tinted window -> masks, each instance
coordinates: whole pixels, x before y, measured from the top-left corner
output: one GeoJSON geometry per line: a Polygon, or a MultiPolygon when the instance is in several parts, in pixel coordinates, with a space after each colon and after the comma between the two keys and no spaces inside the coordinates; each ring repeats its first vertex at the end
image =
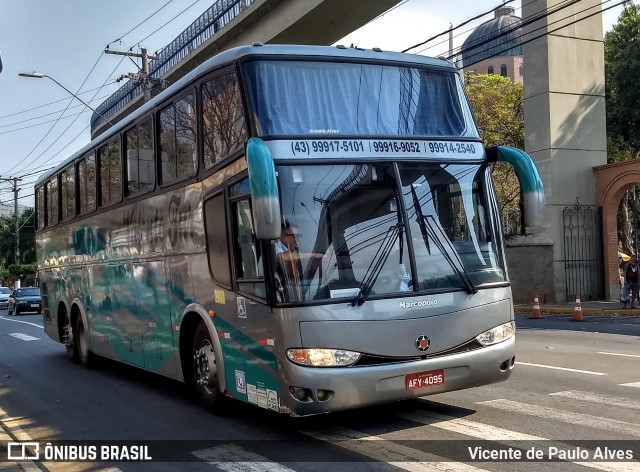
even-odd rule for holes
{"type": "Polygon", "coordinates": [[[314,137],[345,136],[462,136],[479,137],[466,99],[460,77],[455,71],[444,71],[425,68],[339,62],[255,61],[247,64],[245,69],[251,108],[258,134],[264,136],[287,135],[305,135],[314,137]]]}
{"type": "Polygon", "coordinates": [[[45,224],[45,190],[44,186],[42,186],[37,188],[36,192],[37,206],[37,227],[40,229],[44,228],[45,224]]]}
{"type": "Polygon", "coordinates": [[[150,190],[154,187],[155,181],[155,174],[152,119],[149,119],[137,127],[126,133],[125,138],[126,147],[127,175],[127,191],[129,195],[150,190]]]}
{"type": "Polygon", "coordinates": [[[96,172],[95,157],[92,155],[88,155],[78,164],[79,196],[79,211],[81,215],[95,210],[96,206],[96,172]]]}
{"type": "Polygon", "coordinates": [[[25,296],[40,296],[40,288],[31,287],[29,288],[20,288],[16,289],[16,293],[15,295],[16,297],[25,296]]]}
{"type": "Polygon", "coordinates": [[[103,206],[120,200],[121,196],[121,167],[120,144],[119,138],[98,150],[98,157],[100,169],[100,184],[101,198],[100,205],[103,206]]]}
{"type": "Polygon", "coordinates": [[[66,220],[75,217],[75,171],[73,167],[68,169],[61,174],[61,194],[62,204],[61,208],[62,212],[62,220],[66,220]]]}
{"type": "Polygon", "coordinates": [[[219,195],[206,201],[204,207],[207,238],[208,253],[210,270],[212,275],[217,282],[227,286],[231,286],[231,274],[229,262],[229,255],[224,199],[223,195],[219,195]]]}
{"type": "Polygon", "coordinates": [[[210,167],[232,153],[242,148],[247,136],[238,82],[235,74],[227,74],[215,78],[203,84],[202,89],[202,97],[203,113],[202,117],[204,152],[204,161],[205,167],[210,167]]]}
{"type": "Polygon", "coordinates": [[[197,169],[195,103],[193,94],[189,94],[175,104],[161,111],[159,120],[160,134],[161,182],[165,183],[193,175],[197,169]]]}
{"type": "Polygon", "coordinates": [[[0,287],[0,293],[3,294],[9,294],[11,293],[11,289],[7,287],[0,287]]]}
{"type": "Polygon", "coordinates": [[[47,220],[46,225],[50,226],[58,223],[58,191],[57,176],[49,180],[46,184],[47,210],[47,220]]]}

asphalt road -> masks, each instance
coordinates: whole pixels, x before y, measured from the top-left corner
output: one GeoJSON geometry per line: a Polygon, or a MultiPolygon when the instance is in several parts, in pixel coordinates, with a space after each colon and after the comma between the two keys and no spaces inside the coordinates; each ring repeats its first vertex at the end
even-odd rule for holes
{"type": "Polygon", "coordinates": [[[150,446],[152,454],[176,462],[108,462],[97,460],[78,462],[44,461],[24,464],[26,468],[56,471],[258,471],[311,471],[472,470],[509,471],[640,470],[639,462],[604,462],[593,455],[597,447],[629,451],[640,461],[640,319],[596,319],[580,323],[561,318],[529,320],[527,316],[517,317],[517,363],[510,380],[500,384],[426,397],[417,400],[309,418],[287,418],[243,404],[234,403],[223,417],[207,414],[180,383],[107,361],[91,371],[68,361],[63,347],[44,336],[40,315],[9,316],[0,311],[0,421],[6,436],[23,441],[65,441],[69,444],[80,444],[84,440],[103,445],[117,439],[150,446]],[[517,460],[507,457],[517,449],[523,454],[549,453],[551,447],[564,455],[587,451],[588,456],[552,462],[523,458],[517,460]],[[487,454],[482,461],[473,461],[473,454],[487,454]],[[493,461],[490,454],[503,455],[493,461]]]}

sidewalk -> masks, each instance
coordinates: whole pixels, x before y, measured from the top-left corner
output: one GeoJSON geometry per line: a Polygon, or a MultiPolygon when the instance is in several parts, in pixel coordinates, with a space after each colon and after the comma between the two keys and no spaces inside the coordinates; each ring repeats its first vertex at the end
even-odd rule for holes
{"type": "MultiPolygon", "coordinates": [[[[617,300],[611,301],[581,301],[582,313],[585,315],[619,315],[640,316],[640,304],[636,303],[634,309],[630,309],[628,304],[625,310],[622,304],[617,300]]],[[[544,304],[540,303],[541,314],[567,314],[572,315],[575,307],[575,302],[569,302],[565,303],[556,303],[544,304]]],[[[533,306],[533,302],[530,304],[520,304],[514,305],[514,309],[515,313],[532,313],[533,306]]]]}

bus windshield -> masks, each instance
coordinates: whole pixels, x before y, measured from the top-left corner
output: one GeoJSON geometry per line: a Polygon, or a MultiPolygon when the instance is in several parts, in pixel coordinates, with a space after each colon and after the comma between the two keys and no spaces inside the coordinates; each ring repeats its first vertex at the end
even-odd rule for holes
{"type": "Polygon", "coordinates": [[[298,136],[400,136],[423,137],[479,137],[478,132],[466,101],[459,76],[454,72],[423,68],[341,62],[282,61],[256,61],[245,64],[245,78],[249,92],[257,134],[261,136],[293,135],[298,136]]]}
{"type": "Polygon", "coordinates": [[[415,292],[463,290],[506,280],[502,250],[495,236],[497,232],[489,203],[487,169],[485,165],[454,165],[412,162],[339,165],[282,165],[277,167],[282,199],[283,219],[286,223],[282,238],[274,243],[275,275],[279,301],[297,302],[357,296],[364,280],[372,278],[370,296],[415,292]]]}

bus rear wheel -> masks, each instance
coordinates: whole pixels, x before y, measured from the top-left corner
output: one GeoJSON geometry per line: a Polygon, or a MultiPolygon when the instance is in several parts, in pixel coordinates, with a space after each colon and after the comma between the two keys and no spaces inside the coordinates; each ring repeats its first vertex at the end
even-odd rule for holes
{"type": "Polygon", "coordinates": [[[76,346],[79,362],[88,368],[92,368],[95,362],[95,357],[91,351],[90,352],[88,333],[85,327],[81,316],[78,316],[76,324],[75,337],[76,335],[76,346]]]}
{"type": "Polygon", "coordinates": [[[77,344],[76,335],[75,331],[71,323],[71,320],[68,314],[66,314],[63,329],[63,342],[65,346],[68,358],[74,362],[79,362],[78,350],[76,344],[77,344]]]}
{"type": "Polygon", "coordinates": [[[220,412],[224,399],[224,395],[220,390],[218,372],[218,364],[209,331],[204,323],[200,322],[197,327],[194,334],[192,352],[193,353],[192,366],[193,378],[195,382],[196,391],[201,402],[207,409],[215,413],[220,412]]]}

